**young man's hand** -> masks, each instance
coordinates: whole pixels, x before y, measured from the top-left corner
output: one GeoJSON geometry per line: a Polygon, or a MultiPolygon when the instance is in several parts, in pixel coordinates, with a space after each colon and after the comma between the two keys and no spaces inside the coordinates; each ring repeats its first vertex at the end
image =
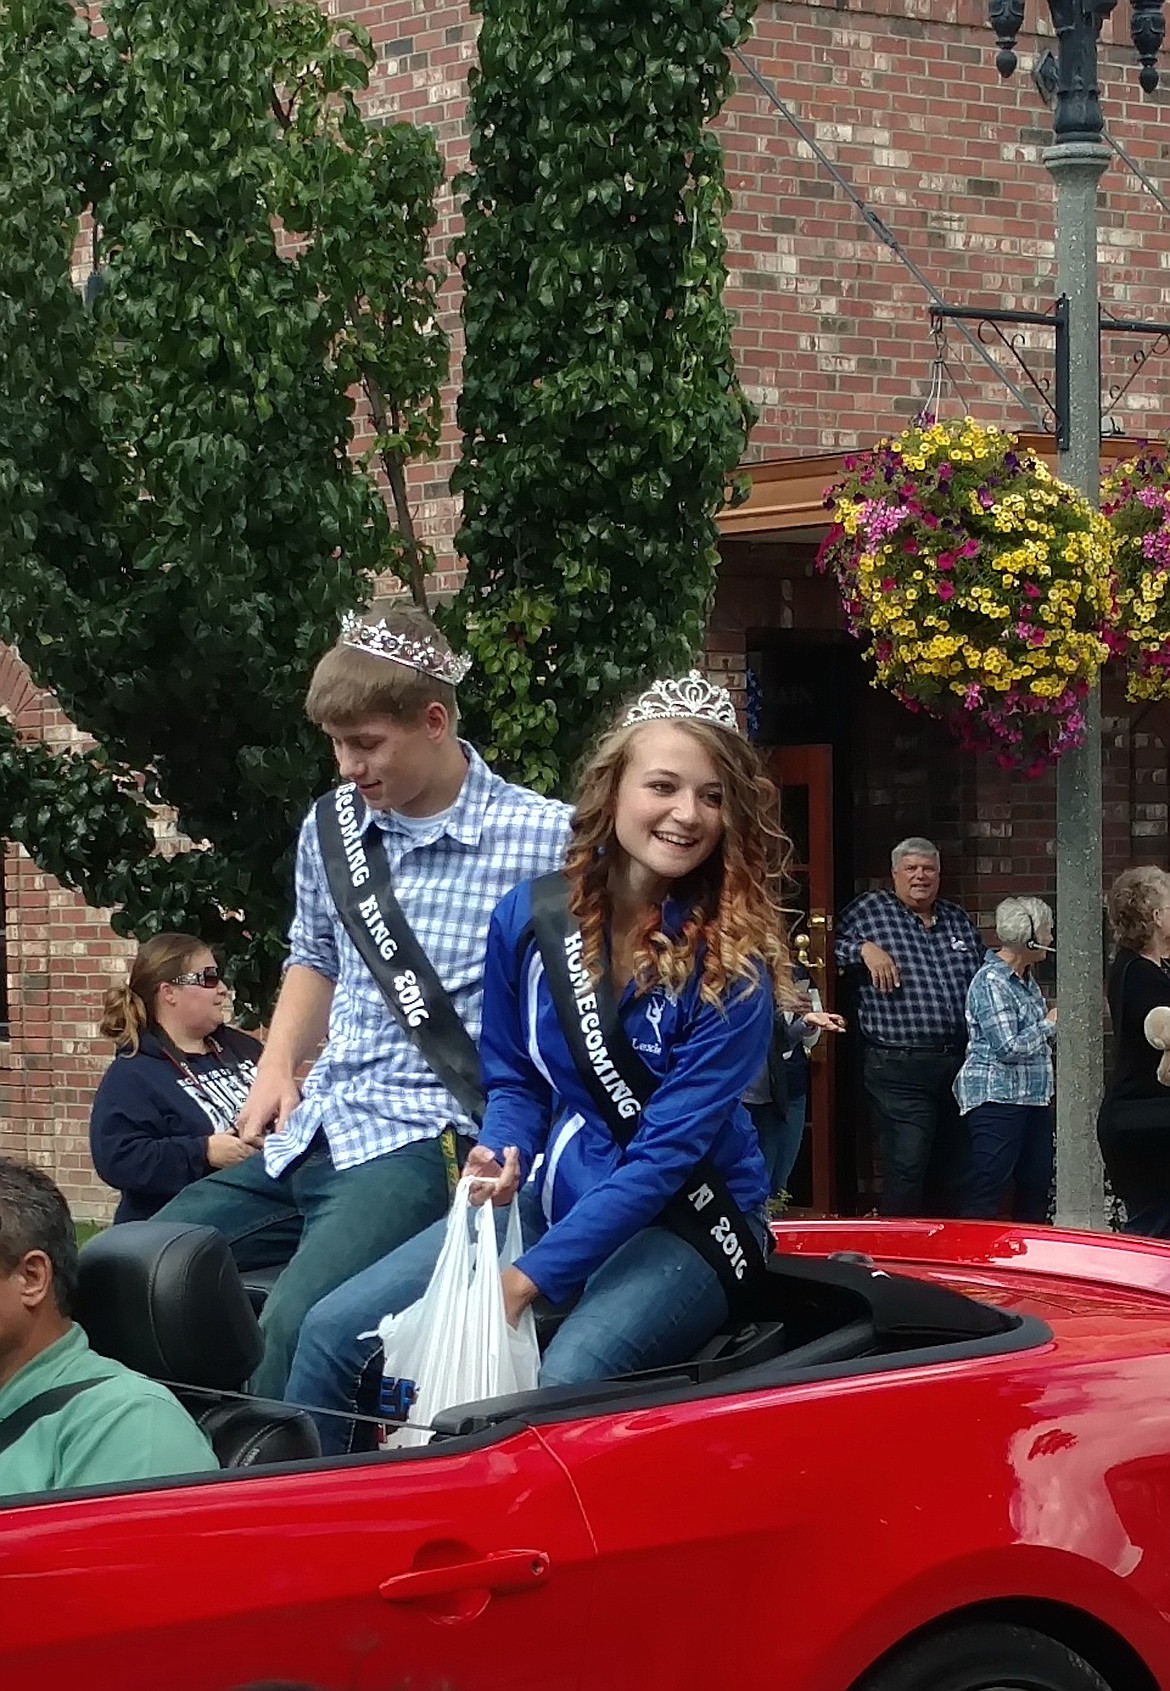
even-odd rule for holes
{"type": "Polygon", "coordinates": [[[259,1147],[268,1133],[280,1129],[301,1100],[300,1088],[293,1076],[273,1070],[266,1070],[261,1062],[249,1094],[236,1119],[236,1130],[240,1140],[253,1148],[259,1147]]]}

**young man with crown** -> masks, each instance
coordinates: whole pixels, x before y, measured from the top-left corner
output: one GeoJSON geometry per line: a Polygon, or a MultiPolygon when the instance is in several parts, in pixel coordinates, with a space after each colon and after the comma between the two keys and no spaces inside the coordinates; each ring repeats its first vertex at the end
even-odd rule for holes
{"type": "MultiPolygon", "coordinates": [[[[768,1185],[759,1143],[740,1097],[762,1066],[771,1036],[774,999],[793,999],[779,896],[787,844],[777,825],[775,794],[751,745],[740,735],[730,695],[695,674],[649,687],[605,735],[580,778],[564,871],[514,888],[495,911],[488,940],[481,1053],[487,1102],[483,1128],[466,1166],[477,1179],[472,1200],[505,1206],[518,1193],[525,1252],[502,1276],[505,1305],[512,1322],[540,1293],[554,1306],[572,1306],[543,1354],[541,1385],[570,1384],[683,1361],[719,1329],[763,1266],[768,1185]]],[[[355,1411],[377,1412],[382,1351],[372,1328],[420,1297],[436,1264],[446,1225],[441,1221],[322,1300],[305,1322],[289,1379],[289,1400],[317,1407],[324,1449],[334,1454],[366,1443],[368,1427],[351,1419],[355,1411]]]]}
{"type": "Polygon", "coordinates": [[[518,883],[562,863],[568,837],[569,807],[502,780],[457,733],[456,687],[467,670],[429,619],[413,608],[382,599],[363,616],[346,618],[338,643],[317,664],[306,699],[306,714],[332,741],[342,785],[319,801],[302,825],[296,862],[296,907],[284,980],[251,1092],[236,1122],[240,1137],[263,1152],[189,1187],[160,1212],[160,1219],[213,1224],[225,1234],[242,1271],[285,1265],[260,1315],[266,1352],[251,1386],[260,1396],[281,1397],[303,1317],[329,1291],[444,1215],[455,1161],[455,1136],[472,1136],[483,1105],[475,1047],[483,1011],[484,960],[490,916],[502,896],[518,883]],[[316,1056],[301,1091],[296,1072],[316,1056]]]}

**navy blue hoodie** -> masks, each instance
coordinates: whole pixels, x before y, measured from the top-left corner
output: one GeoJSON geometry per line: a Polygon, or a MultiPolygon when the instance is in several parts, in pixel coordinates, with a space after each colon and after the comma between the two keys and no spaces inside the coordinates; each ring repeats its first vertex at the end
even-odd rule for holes
{"type": "Polygon", "coordinates": [[[209,1172],[206,1141],[212,1132],[227,1130],[246,1097],[255,1075],[255,1062],[263,1048],[258,1041],[234,1028],[221,1028],[214,1037],[221,1051],[184,1055],[183,1062],[200,1083],[194,1086],[168,1054],[157,1035],[145,1031],[137,1052],[120,1051],[98,1085],[90,1120],[91,1155],[100,1178],[122,1194],[114,1221],[146,1220],[189,1183],[209,1172]]]}

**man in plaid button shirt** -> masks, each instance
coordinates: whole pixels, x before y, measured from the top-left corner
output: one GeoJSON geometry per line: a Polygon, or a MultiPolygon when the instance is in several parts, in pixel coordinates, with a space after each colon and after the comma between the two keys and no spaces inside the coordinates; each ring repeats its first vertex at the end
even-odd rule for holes
{"type": "MultiPolygon", "coordinates": [[[[164,1208],[159,1218],[215,1225],[226,1235],[241,1271],[283,1266],[260,1318],[267,1345],[252,1388],[262,1396],[281,1397],[303,1317],[328,1292],[439,1218],[446,1211],[453,1134],[469,1135],[475,1126],[399,1026],[343,926],[326,881],[315,813],[311,811],[301,830],[296,867],[296,902],[286,972],[253,1088],[237,1121],[237,1132],[263,1153],[197,1181],[164,1208]],[[301,1092],[295,1077],[302,1063],[316,1056],[301,1092]]],[[[355,782],[375,837],[366,849],[385,851],[398,903],[473,1040],[479,1038],[487,930],[496,903],[516,884],[560,866],[568,836],[569,808],[495,776],[471,746],[456,737],[455,683],[461,666],[433,624],[414,608],[376,600],[357,627],[348,629],[316,669],[306,702],[307,715],[331,738],[341,779],[355,782]]]]}
{"type": "Polygon", "coordinates": [[[941,858],[931,841],[914,836],[899,843],[891,854],[893,890],[867,892],[849,904],[839,919],[836,943],[837,965],[854,976],[857,988],[857,1021],[864,1042],[863,1081],[876,1122],[882,1163],[881,1214],[892,1216],[958,1214],[963,1156],[958,1113],[952,1088],[966,1048],[965,1002],[969,983],[983,961],[985,945],[970,918],[960,906],[938,898],[941,858]]]}

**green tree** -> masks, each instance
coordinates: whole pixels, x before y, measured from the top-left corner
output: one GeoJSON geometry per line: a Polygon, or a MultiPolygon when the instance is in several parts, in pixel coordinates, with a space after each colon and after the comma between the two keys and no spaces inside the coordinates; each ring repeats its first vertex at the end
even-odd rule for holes
{"type": "Polygon", "coordinates": [[[449,625],[480,669],[467,720],[495,762],[544,791],[562,781],[602,709],[649,672],[684,669],[699,647],[717,565],[715,519],[745,445],[753,414],[736,380],[723,292],[725,190],[721,146],[708,128],[731,87],[728,50],[746,35],[755,0],[483,0],[478,68],[471,73],[472,166],[465,187],[463,452],[452,486],[464,497],[459,545],[469,568],[449,625]]]}
{"type": "Polygon", "coordinates": [[[447,345],[435,321],[436,275],[425,256],[441,165],[431,138],[409,126],[368,127],[356,102],[374,59],[368,37],[350,25],[340,35],[311,1],[106,0],[101,37],[63,0],[10,0],[0,19],[0,633],[95,745],[82,752],[25,744],[0,720],[0,833],[20,841],[39,864],[96,905],[116,905],[115,928],[140,938],[164,928],[193,928],[230,957],[243,1003],[263,1008],[275,984],[290,901],[292,844],[301,812],[330,779],[328,748],[301,715],[305,679],[346,611],[367,599],[374,574],[393,568],[422,602],[428,557],[408,523],[404,463],[436,448],[447,345]],[[168,860],[154,851],[153,809],[166,807],[198,849],[168,860]],[[79,294],[71,269],[80,229],[89,228],[101,286],[79,294]],[[377,430],[364,462],[354,456],[355,390],[368,394],[377,430]]]}

